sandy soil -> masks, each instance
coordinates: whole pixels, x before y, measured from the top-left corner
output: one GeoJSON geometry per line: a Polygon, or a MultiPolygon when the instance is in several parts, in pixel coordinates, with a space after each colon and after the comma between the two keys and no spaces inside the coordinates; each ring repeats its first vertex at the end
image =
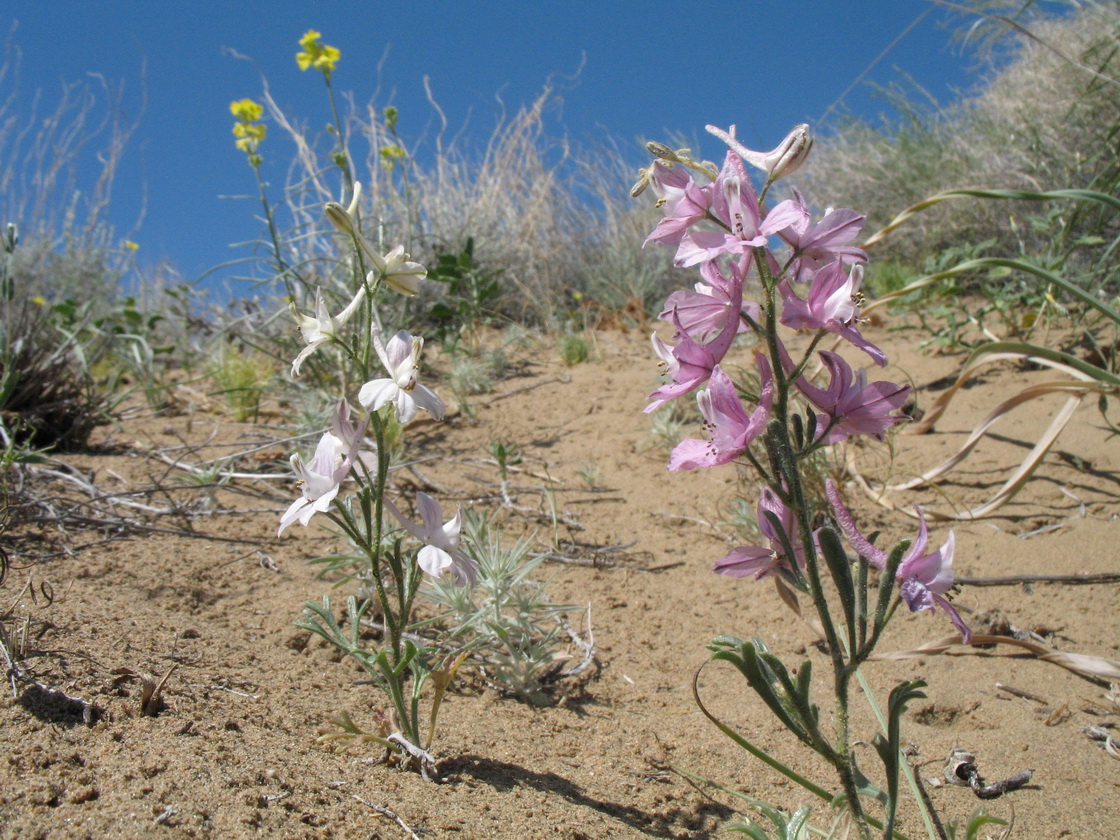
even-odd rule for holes
{"type": "MultiPolygon", "coordinates": [[[[58,532],[45,526],[14,528],[3,538],[10,549],[44,552],[65,544],[71,551],[10,575],[2,591],[10,631],[27,635],[25,666],[43,683],[97,707],[87,722],[80,706],[18,683],[0,719],[0,836],[7,838],[409,838],[699,838],[723,836],[736,811],[731,796],[698,790],[668,768],[671,764],[788,808],[808,796],[742,751],[703,718],[692,698],[692,677],[707,658],[705,644],[718,634],[757,635],[793,665],[805,656],[827,670],[813,630],[781,603],[771,585],[713,576],[708,567],[736,541],[725,520],[741,487],[733,468],[672,475],[641,411],[656,372],[645,335],[600,332],[593,362],[566,369],[547,344],[518,357],[495,391],[442,424],[419,423],[407,433],[419,469],[397,473],[400,492],[427,489],[442,500],[498,507],[496,470],[484,461],[492,438],[519,444],[525,458],[514,481],[518,504],[549,510],[541,489],[551,477],[557,508],[583,527],[558,529],[564,553],[581,564],[549,562],[544,567],[555,601],[589,605],[599,667],[552,706],[537,708],[503,697],[469,674],[448,694],[435,747],[442,784],[384,767],[376,750],[336,753],[316,744],[317,728],[341,709],[368,725],[380,698],[354,667],[292,625],[304,603],[330,589],[307,562],[340,546],[317,526],[275,537],[278,516],[293,492],[292,482],[239,480],[213,491],[213,512],[199,512],[206,495],[196,487],[167,490],[171,469],[154,451],[193,463],[262,445],[235,465],[241,471],[284,472],[287,452],[276,424],[235,424],[203,409],[172,417],[137,417],[96,433],[97,453],[66,458],[108,494],[183,514],[150,517],[151,530],[58,532]],[[153,715],[141,714],[141,674],[160,679],[173,666],[153,715]],[[54,588],[53,604],[23,585],[29,576],[54,588]],[[602,485],[592,492],[578,473],[592,462],[602,485]]],[[[987,805],[990,813],[1015,820],[1015,838],[1114,838],[1120,835],[1120,764],[1081,728],[1113,725],[1120,713],[1104,686],[1008,646],[870,664],[867,675],[882,692],[908,678],[926,679],[928,699],[913,703],[903,731],[924,777],[938,777],[955,745],[975,753],[981,773],[991,781],[1033,768],[1033,784],[987,805]]],[[[990,519],[956,524],[958,576],[1117,572],[1119,448],[1087,401],[1022,494],[990,519]]],[[[994,615],[1060,650],[1120,660],[1118,584],[965,586],[955,601],[977,629],[994,615]]],[[[893,462],[882,448],[855,453],[869,476],[906,477],[945,458],[989,409],[1024,383],[1053,376],[1006,366],[985,374],[930,435],[899,435],[893,462]]],[[[900,506],[920,501],[947,511],[977,504],[999,486],[1037,438],[1062,400],[1051,398],[1016,412],[937,491],[894,495],[900,506]]],[[[833,780],[775,722],[727,667],[709,666],[700,677],[701,693],[714,713],[828,788],[833,780]]],[[[962,358],[918,354],[913,333],[875,333],[893,357],[887,378],[911,378],[926,406],[962,358]]],[[[944,615],[899,614],[880,649],[901,651],[953,632],[944,615]]],[[[849,486],[847,494],[862,523],[895,539],[912,531],[912,519],[883,509],[849,486]]],[[[930,793],[946,820],[964,820],[980,803],[968,788],[941,786],[930,793]]],[[[855,722],[865,766],[874,774],[873,722],[862,713],[855,722]]],[[[498,520],[513,533],[531,529],[546,543],[553,529],[507,511],[498,520]]],[[[921,831],[908,807],[902,828],[913,838],[921,831]]]]}

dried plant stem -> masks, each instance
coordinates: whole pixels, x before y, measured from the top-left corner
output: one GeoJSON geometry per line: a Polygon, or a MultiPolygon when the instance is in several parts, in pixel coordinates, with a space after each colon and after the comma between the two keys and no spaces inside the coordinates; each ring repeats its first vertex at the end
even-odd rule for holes
{"type": "Polygon", "coordinates": [[[411,840],[420,840],[420,838],[399,816],[388,808],[374,803],[364,799],[354,794],[351,794],[352,798],[375,811],[379,814],[393,821],[405,831],[411,840]]]}

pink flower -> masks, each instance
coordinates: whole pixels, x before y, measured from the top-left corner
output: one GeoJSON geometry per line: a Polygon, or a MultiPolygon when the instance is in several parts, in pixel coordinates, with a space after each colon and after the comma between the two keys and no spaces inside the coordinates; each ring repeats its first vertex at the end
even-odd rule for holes
{"type": "Polygon", "coordinates": [[[794,329],[824,330],[843,337],[868,354],[880,367],[886,363],[886,356],[881,349],[867,341],[853,325],[858,322],[860,293],[863,275],[863,266],[855,265],[848,273],[841,262],[834,262],[815,273],[807,300],[802,300],[793,290],[788,280],[783,280],[779,287],[784,302],[780,322],[794,329]]]}
{"type": "MultiPolygon", "coordinates": [[[[726,324],[732,301],[734,281],[722,276],[715,261],[703,263],[699,268],[705,282],[695,284],[694,290],[678,290],[669,295],[659,319],[676,323],[682,331],[674,336],[679,339],[689,337],[699,341],[706,340],[726,324]]],[[[757,324],[760,316],[758,303],[742,300],[741,311],[757,324]]],[[[750,329],[745,319],[740,319],[736,332],[742,333],[750,329]]]]}
{"type": "MultiPolygon", "coordinates": [[[[944,610],[961,633],[966,644],[970,641],[971,632],[947,596],[955,587],[952,570],[955,547],[955,534],[951,530],[944,545],[936,551],[929,554],[924,554],[928,541],[928,531],[922,510],[917,506],[920,526],[918,536],[902,559],[896,574],[899,585],[899,594],[912,612],[939,607],[944,610]]],[[[888,560],[887,553],[871,545],[858,530],[849,510],[844,506],[836,486],[830,479],[826,479],[826,493],[840,529],[859,555],[876,568],[884,569],[888,560]]]]}
{"type": "Polygon", "coordinates": [[[763,217],[755,191],[739,157],[729,150],[722,169],[714,185],[710,214],[725,226],[727,230],[713,231],[693,231],[682,237],[675,259],[676,265],[686,267],[714,259],[723,254],[738,255],[750,254],[754,248],[765,245],[769,236],[797,221],[798,212],[791,201],[784,201],[763,217]]]}
{"type": "Polygon", "coordinates": [[[714,367],[721,361],[728,351],[740,325],[739,315],[742,304],[742,283],[737,268],[733,266],[728,301],[720,331],[708,344],[702,344],[690,337],[681,322],[678,314],[674,311],[671,316],[678,335],[686,336],[677,345],[670,347],[654,333],[651,338],[654,350],[660,359],[671,381],[649,394],[650,404],[643,410],[647,414],[670,400],[688,393],[707,381],[714,367]]]}
{"type": "Polygon", "coordinates": [[[342,482],[357,457],[357,448],[349,455],[345,455],[343,441],[328,432],[320,440],[310,464],[305,465],[297,452],[291,456],[291,468],[299,478],[301,495],[280,517],[280,527],[277,537],[294,521],[305,526],[315,514],[325,512],[338,494],[338,487],[342,482]]]}
{"type": "Polygon", "coordinates": [[[951,529],[945,543],[939,550],[924,554],[928,539],[926,523],[921,509],[917,508],[920,524],[919,536],[904,557],[897,573],[900,595],[912,612],[930,609],[937,606],[944,610],[961,633],[966,644],[970,641],[971,632],[947,597],[955,588],[952,567],[955,549],[955,534],[951,529]]]}
{"type": "Polygon", "coordinates": [[[802,376],[797,382],[797,387],[814,405],[826,414],[817,421],[822,425],[823,443],[836,443],[853,435],[868,434],[882,441],[886,429],[907,418],[897,413],[909,394],[909,387],[883,381],[868,384],[865,370],[861,369],[854,375],[849,365],[839,355],[823,350],[820,354],[831,377],[827,390],[819,389],[802,376]]]}
{"type": "Polygon", "coordinates": [[[759,401],[754,411],[749,416],[743,407],[735,385],[730,378],[718,365],[713,368],[707,389],[697,393],[697,401],[711,441],[691,439],[682,441],[671,452],[669,470],[689,469],[722,465],[736,459],[764,429],[771,415],[773,400],[773,381],[770,367],[765,355],[757,354],[756,359],[759,368],[761,389],[759,401]]]}
{"type": "Polygon", "coordinates": [[[289,303],[289,308],[295,318],[303,340],[307,343],[292,362],[291,372],[293,377],[298,375],[303,361],[322,345],[336,339],[338,333],[342,326],[353,316],[364,297],[365,287],[361,285],[348,305],[336,316],[330,316],[321,289],[316,289],[316,316],[310,316],[300,313],[293,302],[289,303]]]}
{"type": "Polygon", "coordinates": [[[812,224],[810,211],[801,193],[794,187],[795,198],[791,201],[799,212],[792,224],[778,233],[792,247],[797,263],[794,270],[794,280],[802,280],[826,263],[836,260],[849,264],[867,262],[865,250],[849,244],[860,231],[866,216],[849,209],[829,209],[818,223],[812,224]]]}
{"type": "Polygon", "coordinates": [[[657,205],[665,210],[665,216],[643,243],[661,242],[676,248],[689,227],[705,218],[712,201],[712,186],[699,187],[687,170],[675,167],[663,161],[655,160],[646,175],[649,184],[658,197],[657,205]]]}
{"type": "Polygon", "coordinates": [[[781,535],[767,514],[768,510],[776,517],[793,550],[798,567],[804,567],[805,562],[804,551],[797,526],[792,512],[770,488],[764,488],[757,506],[757,521],[760,532],[768,540],[769,548],[746,546],[738,546],[714,564],[712,572],[740,578],[753,575],[758,580],[771,576],[780,568],[791,568],[781,535]]]}
{"type": "Polygon", "coordinates": [[[417,507],[423,521],[422,525],[415,523],[401,513],[391,501],[384,499],[385,506],[411,534],[426,544],[417,554],[417,561],[422,570],[433,577],[440,578],[448,569],[454,574],[457,585],[472,585],[477,578],[478,563],[460,549],[462,517],[461,509],[457,510],[456,515],[445,523],[442,522],[442,513],[438,502],[426,493],[418,492],[416,497],[417,507]]]}

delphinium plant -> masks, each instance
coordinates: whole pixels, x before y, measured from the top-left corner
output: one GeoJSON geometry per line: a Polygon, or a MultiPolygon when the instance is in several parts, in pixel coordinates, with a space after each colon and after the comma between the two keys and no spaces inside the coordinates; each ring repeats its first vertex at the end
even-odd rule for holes
{"type": "MultiPolygon", "coordinates": [[[[884,715],[867,693],[884,731],[874,740],[886,780],[874,786],[857,763],[850,725],[852,688],[900,601],[912,611],[943,609],[967,641],[970,632],[952,605],[954,537],[931,551],[924,518],[917,535],[883,551],[860,533],[832,481],[826,480],[827,509],[817,509],[809,464],[822,448],[864,435],[880,440],[901,420],[909,389],[853,369],[845,357],[821,344],[843,342],[881,367],[887,356],[860,332],[861,283],[867,255],[853,244],[865,217],[849,209],[834,209],[816,220],[800,192],[770,207],[766,200],[775,181],[803,165],[813,144],[807,125],[795,128],[775,150],[763,154],[743,147],[731,130],[707,129],[729,147],[721,167],[653,142],[648,147],[655,159],[632,190],[635,196],[649,187],[665,214],[646,241],[673,247],[676,266],[696,268],[702,280],[692,289],[673,292],[659,317],[673,325],[675,345],[652,336],[667,381],[650,394],[647,413],[695,391],[707,438],[684,440],[670,452],[669,470],[700,469],[735,463],[754,469],[762,488],[757,502],[758,526],[766,545],[737,547],[714,563],[713,572],[737,578],[772,579],[810,599],[829,662],[833,726],[822,721],[811,659],[791,670],[760,641],[720,636],[709,645],[713,659],[732,663],[783,725],[834,768],[839,794],[800,776],[703,710],[722,730],[751,753],[826,801],[842,803],[859,837],[893,835],[901,772],[914,779],[899,749],[899,721],[908,701],[921,696],[922,681],[902,683],[891,692],[884,715]],[[724,364],[737,335],[754,341],[753,366],[735,381],[724,364]],[[794,331],[808,331],[806,349],[795,352],[789,338],[794,331]],[[757,193],[746,167],[761,169],[764,184],[757,193]],[[870,811],[868,795],[883,805],[881,813],[870,811]]],[[[781,836],[801,836],[803,813],[791,834],[775,822],[781,836]]],[[[931,837],[937,822],[923,810],[931,837]]]]}
{"type": "Polygon", "coordinates": [[[445,522],[436,499],[419,492],[415,502],[421,521],[412,521],[387,494],[391,423],[407,424],[422,410],[441,420],[445,407],[434,391],[418,381],[423,339],[400,329],[385,341],[377,304],[382,293],[414,294],[425,275],[424,267],[410,260],[399,246],[383,256],[363,237],[358,204],[360,185],[356,183],[349,208],[333,202],[325,206],[326,217],[353,243],[355,271],[352,300],[333,316],[319,294],[313,315],[291,307],[305,345],[292,363],[292,375],[298,377],[302,363],[321,348],[332,347],[362,382],[356,396],[362,412],[355,414],[347,394],[340,394],[330,430],[322,435],[310,462],[292,454],[292,466],[301,483],[301,494],[282,516],[279,533],[295,522],[305,525],[318,513],[330,520],[362,556],[369,597],[349,596],[341,621],[329,597],[308,603],[300,626],[328,641],[359,664],[388,699],[389,711],[374,732],[360,730],[347,715],[340,716],[341,737],[382,744],[393,762],[428,775],[435,767],[429,750],[442,694],[462,658],[449,657],[407,633],[423,572],[437,578],[449,573],[460,585],[474,582],[478,563],[460,549],[461,514],[445,522]],[[367,641],[362,620],[376,613],[384,630],[381,640],[367,641]],[[426,715],[421,709],[424,688],[430,679],[434,689],[426,715]],[[407,534],[421,542],[421,548],[404,548],[407,534]],[[342,494],[342,485],[352,479],[352,492],[342,494]],[[367,434],[373,439],[373,448],[366,449],[367,434]],[[388,524],[395,521],[402,527],[394,531],[388,524]]]}

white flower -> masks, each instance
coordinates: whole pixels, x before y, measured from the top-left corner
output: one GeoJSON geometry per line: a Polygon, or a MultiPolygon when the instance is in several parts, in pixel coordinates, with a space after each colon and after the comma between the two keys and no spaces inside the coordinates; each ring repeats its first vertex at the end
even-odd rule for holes
{"type": "Polygon", "coordinates": [[[420,281],[426,277],[426,269],[422,264],[410,261],[410,255],[405,253],[402,245],[398,245],[382,258],[364,239],[359,238],[359,244],[363,246],[363,250],[387,284],[395,290],[407,296],[411,296],[417,293],[420,281]]]}
{"type": "Polygon", "coordinates": [[[440,578],[446,571],[451,570],[455,576],[457,585],[473,584],[477,577],[478,563],[459,548],[462,519],[461,509],[446,523],[442,523],[442,512],[437,501],[423,492],[417,492],[417,508],[423,520],[423,525],[419,525],[403,515],[392,502],[386,499],[384,504],[409,532],[426,544],[418,553],[417,561],[423,571],[436,578],[440,578]]]}
{"type": "Polygon", "coordinates": [[[322,436],[310,464],[305,465],[297,452],[291,456],[291,463],[294,471],[300,479],[302,495],[286,511],[281,518],[278,536],[291,524],[296,521],[305,526],[315,513],[326,511],[338,492],[341,480],[350,467],[341,470],[345,461],[342,451],[342,442],[330,432],[322,436]]]}
{"type": "MultiPolygon", "coordinates": [[[[339,231],[353,237],[366,259],[392,289],[407,296],[416,295],[419,283],[426,275],[426,269],[422,264],[410,261],[410,255],[405,253],[403,245],[399,245],[383,256],[360,234],[354,220],[361,190],[360,184],[355,183],[355,191],[349,207],[345,208],[337,202],[328,202],[324,207],[325,215],[339,231]]],[[[377,278],[372,270],[366,278],[372,284],[377,278]]]]}
{"type": "Polygon", "coordinates": [[[321,345],[335,339],[340,329],[353,315],[365,294],[364,284],[357,291],[354,298],[338,315],[333,317],[329,315],[320,288],[316,292],[316,316],[310,316],[300,313],[293,302],[288,305],[296,320],[303,339],[307,342],[307,346],[303,348],[292,363],[292,376],[298,376],[301,363],[321,345]]]}
{"type": "Polygon", "coordinates": [[[414,418],[418,408],[423,408],[437,419],[443,419],[445,408],[441,400],[431,389],[417,382],[419,359],[423,346],[423,337],[414,336],[403,330],[396,333],[389,341],[387,346],[382,343],[380,332],[375,326],[372,331],[376,352],[390,377],[366,382],[360,390],[358,400],[371,413],[390,403],[394,405],[398,421],[404,425],[414,418]]]}
{"type": "MultiPolygon", "coordinates": [[[[374,454],[360,450],[368,420],[355,426],[350,420],[348,405],[343,399],[336,408],[331,430],[322,436],[310,463],[305,465],[297,452],[290,457],[293,470],[300,479],[302,495],[282,514],[278,537],[292,523],[298,521],[305,527],[315,513],[326,511],[338,493],[340,485],[356,459],[361,458],[368,470],[374,454]]],[[[372,460],[372,469],[376,470],[376,460],[372,460]]]]}

